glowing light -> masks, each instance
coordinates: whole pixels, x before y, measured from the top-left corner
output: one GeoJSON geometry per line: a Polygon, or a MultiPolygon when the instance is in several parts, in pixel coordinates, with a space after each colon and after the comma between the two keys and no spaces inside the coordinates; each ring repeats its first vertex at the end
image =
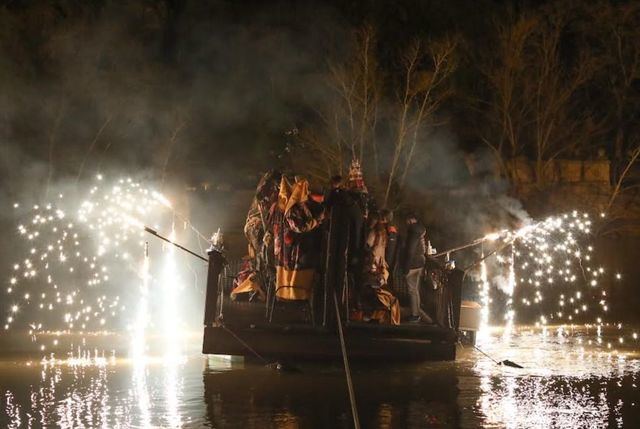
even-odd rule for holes
{"type": "Polygon", "coordinates": [[[84,199],[73,199],[79,202],[77,206],[71,201],[66,201],[61,194],[56,201],[33,205],[18,225],[18,237],[24,241],[27,258],[13,265],[13,275],[8,280],[9,287],[5,289],[7,294],[14,293],[20,285],[23,301],[19,303],[20,311],[15,311],[18,305],[9,303],[13,325],[25,315],[36,315],[40,312],[62,312],[58,318],[46,316],[47,324],[23,321],[30,326],[26,330],[37,342],[37,337],[50,329],[102,330],[115,320],[128,318],[123,304],[119,301],[118,292],[130,288],[130,284],[122,279],[127,276],[133,279],[134,271],[128,263],[120,261],[141,253],[142,246],[139,240],[143,221],[157,225],[162,217],[172,213],[164,209],[171,206],[167,198],[158,193],[154,194],[130,178],[111,186],[100,174],[84,199]],[[111,297],[106,293],[95,296],[99,287],[115,296],[111,297]],[[47,281],[38,280],[40,276],[47,281]]]}

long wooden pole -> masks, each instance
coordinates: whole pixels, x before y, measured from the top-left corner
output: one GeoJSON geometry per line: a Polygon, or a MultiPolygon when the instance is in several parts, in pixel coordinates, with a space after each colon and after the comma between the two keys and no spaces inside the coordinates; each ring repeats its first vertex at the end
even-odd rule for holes
{"type": "Polygon", "coordinates": [[[350,366],[349,365],[346,347],[338,302],[335,288],[333,294],[333,298],[335,307],[335,311],[342,352],[343,361],[346,375],[348,391],[349,395],[353,420],[355,429],[360,429],[360,425],[356,402],[355,393],[351,376],[350,366]]]}

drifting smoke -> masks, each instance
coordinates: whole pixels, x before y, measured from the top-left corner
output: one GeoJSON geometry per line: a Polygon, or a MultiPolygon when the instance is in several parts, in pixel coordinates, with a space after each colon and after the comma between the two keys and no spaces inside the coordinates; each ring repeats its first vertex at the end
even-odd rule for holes
{"type": "Polygon", "coordinates": [[[517,220],[522,227],[530,225],[533,221],[533,220],[529,214],[524,208],[521,201],[503,194],[502,194],[495,197],[496,204],[500,207],[507,213],[517,220]]]}
{"type": "MultiPolygon", "coordinates": [[[[12,206],[14,201],[32,207],[62,192],[68,199],[83,193],[98,172],[108,177],[133,176],[142,183],[156,183],[158,189],[178,199],[181,206],[198,209],[203,213],[186,213],[203,220],[203,229],[209,232],[224,224],[209,196],[193,192],[185,204],[185,186],[206,183],[212,190],[237,184],[254,186],[260,172],[272,167],[284,145],[282,133],[299,119],[300,105],[312,102],[320,86],[318,72],[324,65],[324,58],[310,53],[326,51],[327,41],[341,34],[343,23],[327,8],[316,5],[290,7],[284,4],[253,5],[250,15],[244,5],[225,2],[106,2],[56,3],[40,1],[27,3],[0,6],[0,206],[0,232],[8,244],[15,236],[15,212],[12,206]]],[[[10,245],[0,245],[0,266],[9,267],[16,256],[10,245]]]]}
{"type": "Polygon", "coordinates": [[[85,179],[112,166],[125,171],[153,170],[159,179],[236,181],[268,168],[283,144],[282,132],[298,120],[299,105],[315,96],[313,88],[318,88],[323,58],[310,56],[310,51],[323,51],[330,34],[339,34],[338,20],[322,7],[301,7],[294,10],[274,5],[255,8],[246,15],[243,6],[217,2],[133,2],[64,6],[42,1],[25,6],[5,7],[0,12],[0,26],[4,29],[0,43],[2,79],[0,83],[0,140],[2,148],[0,170],[2,193],[13,197],[37,190],[41,193],[60,178],[85,179]],[[313,22],[300,26],[295,23],[313,14],[313,22]]]}

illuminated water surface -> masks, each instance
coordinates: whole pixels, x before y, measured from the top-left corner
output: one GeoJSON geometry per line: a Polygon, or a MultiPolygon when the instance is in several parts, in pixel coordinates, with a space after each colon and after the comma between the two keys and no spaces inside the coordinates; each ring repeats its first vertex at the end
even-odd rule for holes
{"type": "MultiPolygon", "coordinates": [[[[104,353],[87,353],[83,358],[41,362],[7,355],[0,364],[0,387],[2,392],[0,426],[5,427],[224,427],[260,428],[350,427],[349,407],[341,365],[300,365],[300,373],[278,373],[259,365],[204,357],[198,353],[198,337],[185,340],[185,352],[181,357],[153,350],[145,357],[121,358],[104,353]]],[[[583,328],[582,332],[574,331],[569,338],[550,329],[544,337],[539,331],[516,330],[506,344],[501,333],[495,333],[482,344],[483,349],[498,360],[509,359],[526,367],[522,370],[499,366],[471,348],[459,349],[459,361],[409,365],[355,366],[354,377],[362,427],[386,428],[457,427],[636,427],[640,424],[640,361],[634,352],[639,344],[625,344],[613,353],[598,343],[597,337],[583,328]]],[[[619,333],[614,328],[610,336],[615,339],[619,333]]]]}

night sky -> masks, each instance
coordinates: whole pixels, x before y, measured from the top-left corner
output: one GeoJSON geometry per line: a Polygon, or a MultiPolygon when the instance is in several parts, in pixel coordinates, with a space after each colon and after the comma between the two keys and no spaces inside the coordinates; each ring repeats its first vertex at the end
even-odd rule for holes
{"type": "MultiPolygon", "coordinates": [[[[467,158],[472,156],[477,181],[499,175],[492,188],[502,194],[511,181],[505,171],[496,173],[500,163],[518,157],[546,161],[549,157],[593,159],[600,149],[618,171],[637,144],[640,69],[637,65],[640,14],[634,2],[583,2],[421,1],[303,1],[299,2],[150,0],[131,2],[93,1],[9,1],[0,5],[0,195],[9,199],[42,198],[48,183],[79,183],[98,172],[135,175],[181,186],[206,182],[251,188],[261,172],[274,167],[298,173],[313,167],[326,168],[325,176],[347,166],[350,154],[328,169],[304,143],[305,133],[318,134],[326,147],[336,143],[324,122],[339,97],[331,77],[332,67],[350,67],[358,51],[353,35],[367,26],[376,34],[371,56],[376,61],[376,129],[366,137],[378,146],[374,169],[370,152],[364,156],[364,172],[372,190],[380,193],[392,167],[393,145],[397,136],[407,49],[419,41],[424,53],[443,40],[454,40],[453,69],[445,80],[446,92],[421,131],[414,157],[406,166],[406,180],[392,186],[396,206],[423,188],[435,189],[465,186],[471,179],[467,158]],[[553,70],[543,98],[535,100],[535,86],[545,70],[540,48],[557,30],[553,70]],[[520,56],[505,57],[501,42],[503,35],[518,30],[527,34],[520,56]],[[515,95],[508,108],[515,125],[517,148],[510,148],[500,113],[509,90],[515,95]],[[502,84],[511,66],[517,76],[511,89],[502,84]],[[541,150],[535,146],[548,131],[549,147],[541,150]],[[574,76],[588,63],[583,80],[574,76]],[[621,36],[621,51],[616,51],[615,36],[621,36]],[[576,88],[566,89],[576,79],[576,88]]],[[[415,88],[430,75],[433,63],[427,54],[418,60],[415,88]]],[[[335,116],[344,122],[344,111],[335,116]]]]}
{"type": "Polygon", "coordinates": [[[2,154],[1,174],[4,191],[13,194],[23,191],[15,179],[27,176],[39,184],[50,172],[56,177],[74,177],[109,168],[158,171],[170,151],[168,168],[174,176],[186,175],[188,181],[225,177],[231,183],[283,161],[282,155],[287,143],[286,131],[315,121],[315,112],[329,91],[325,77],[327,61],[348,57],[349,33],[367,22],[377,29],[379,43],[375,50],[384,74],[399,77],[398,52],[415,38],[431,39],[453,34],[461,36],[460,65],[455,74],[456,95],[441,110],[456,148],[474,150],[482,146],[474,129],[474,118],[466,95],[483,96],[483,87],[474,63],[477,57],[491,52],[492,26],[508,16],[532,9],[539,3],[480,1],[241,2],[225,1],[198,2],[178,0],[127,2],[91,1],[11,1],[0,6],[0,94],[2,154]],[[23,166],[18,174],[14,165],[23,166]]]}

